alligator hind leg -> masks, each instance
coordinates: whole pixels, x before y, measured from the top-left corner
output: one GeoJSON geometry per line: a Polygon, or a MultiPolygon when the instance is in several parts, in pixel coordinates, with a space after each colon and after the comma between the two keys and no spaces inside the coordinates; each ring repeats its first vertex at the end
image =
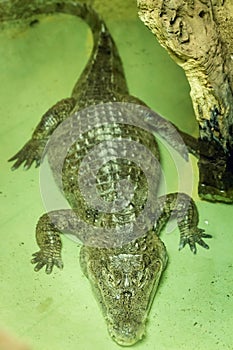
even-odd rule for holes
{"type": "Polygon", "coordinates": [[[33,133],[31,139],[24,145],[22,149],[11,158],[10,157],[9,161],[15,161],[14,165],[12,166],[12,170],[14,170],[24,163],[24,168],[28,170],[35,161],[36,167],[38,167],[42,161],[42,157],[45,146],[50,136],[60,123],[66,119],[70,114],[75,104],[75,100],[72,98],[68,98],[62,100],[57,103],[46,112],[43,116],[40,122],[33,133]]]}
{"type": "Polygon", "coordinates": [[[156,223],[156,232],[159,232],[162,227],[166,224],[170,216],[176,217],[178,225],[180,232],[180,240],[179,247],[180,251],[186,244],[189,244],[191,251],[196,255],[196,243],[207,249],[210,247],[204,242],[203,238],[211,238],[212,236],[204,233],[205,231],[204,229],[198,228],[198,211],[194,201],[187,194],[181,193],[171,193],[169,194],[158,198],[158,209],[159,213],[157,222],[156,223]]]}
{"type": "MultiPolygon", "coordinates": [[[[169,139],[169,135],[170,136],[174,139],[174,131],[175,131],[179,134],[187,148],[188,152],[192,154],[196,157],[199,158],[199,148],[198,139],[182,131],[171,122],[167,120],[163,117],[159,115],[158,114],[158,118],[155,121],[158,132],[167,129],[166,139],[169,144],[176,149],[172,139],[169,139]],[[169,130],[173,131],[171,136],[168,128],[168,123],[175,129],[173,130],[169,130]]],[[[120,94],[119,99],[121,102],[132,103],[142,106],[146,107],[150,109],[145,103],[145,102],[134,96],[130,95],[121,95],[120,94]]]]}

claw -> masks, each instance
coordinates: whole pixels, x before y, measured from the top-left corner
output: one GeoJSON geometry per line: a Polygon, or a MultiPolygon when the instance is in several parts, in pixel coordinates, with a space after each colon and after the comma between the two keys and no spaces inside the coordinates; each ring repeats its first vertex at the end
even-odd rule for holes
{"type": "Polygon", "coordinates": [[[46,254],[46,252],[42,251],[40,251],[33,254],[32,253],[33,258],[31,259],[31,263],[34,264],[36,264],[34,268],[35,271],[37,272],[43,268],[45,266],[46,266],[45,271],[47,274],[51,274],[52,271],[54,266],[56,266],[60,269],[64,268],[63,267],[63,263],[61,259],[62,258],[52,258],[50,254],[46,254]]]}
{"type": "Polygon", "coordinates": [[[52,274],[51,273],[53,269],[53,265],[51,265],[47,264],[46,267],[45,271],[47,275],[48,274],[52,274]]]}
{"type": "Polygon", "coordinates": [[[208,243],[207,245],[202,238],[212,238],[212,235],[203,233],[206,231],[203,229],[195,228],[193,229],[189,230],[191,231],[181,236],[181,237],[179,245],[179,250],[183,249],[188,242],[191,251],[192,251],[195,255],[197,251],[196,244],[198,244],[204,248],[207,249],[209,249],[208,243]]]}
{"type": "Polygon", "coordinates": [[[37,168],[40,164],[42,160],[42,156],[45,145],[44,142],[45,141],[32,139],[26,143],[21,150],[8,160],[9,162],[14,161],[16,161],[15,162],[11,168],[11,170],[15,170],[21,166],[24,162],[24,170],[28,170],[32,165],[34,161],[37,168]]]}
{"type": "Polygon", "coordinates": [[[208,243],[207,245],[203,240],[201,240],[197,243],[200,245],[204,248],[207,249],[209,249],[208,243]]]}
{"type": "MultiPolygon", "coordinates": [[[[22,161],[21,160],[17,160],[11,168],[12,171],[16,170],[18,167],[19,169],[19,167],[22,163],[22,161]]],[[[16,159],[17,158],[12,158],[7,161],[12,161],[16,159]]]]}
{"type": "Polygon", "coordinates": [[[40,262],[36,264],[34,268],[34,271],[38,272],[41,268],[44,268],[42,267],[46,264],[44,263],[40,262]]]}
{"type": "MultiPolygon", "coordinates": [[[[212,238],[212,235],[208,234],[202,234],[201,237],[206,238],[212,238]]],[[[204,233],[204,230],[203,231],[204,233]]]]}
{"type": "Polygon", "coordinates": [[[196,255],[197,250],[196,247],[195,242],[190,241],[189,244],[190,249],[194,255],[195,253],[196,255]]]}
{"type": "Polygon", "coordinates": [[[179,250],[183,249],[187,243],[187,237],[186,239],[182,238],[180,240],[179,246],[179,250]]]}

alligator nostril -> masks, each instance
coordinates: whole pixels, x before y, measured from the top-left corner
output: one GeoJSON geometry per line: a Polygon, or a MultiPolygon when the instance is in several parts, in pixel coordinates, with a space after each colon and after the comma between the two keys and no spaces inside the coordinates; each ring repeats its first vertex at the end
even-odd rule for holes
{"type": "Polygon", "coordinates": [[[125,291],[122,293],[125,299],[129,300],[132,296],[132,292],[128,291],[125,291]]]}

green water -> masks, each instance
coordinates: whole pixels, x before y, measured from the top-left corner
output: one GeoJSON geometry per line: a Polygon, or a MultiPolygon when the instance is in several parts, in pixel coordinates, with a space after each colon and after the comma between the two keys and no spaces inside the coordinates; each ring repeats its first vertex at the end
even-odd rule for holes
{"type": "MultiPolygon", "coordinates": [[[[0,140],[1,144],[0,161],[1,230],[0,271],[0,324],[19,337],[27,340],[34,350],[113,349],[121,349],[109,337],[104,319],[94,298],[88,281],[81,272],[78,259],[80,247],[67,238],[63,238],[63,259],[65,267],[63,271],[56,270],[49,277],[42,271],[35,273],[30,262],[31,254],[38,250],[34,236],[36,222],[45,210],[41,201],[38,169],[10,171],[10,164],[6,161],[20,149],[28,139],[41,116],[49,107],[62,98],[68,97],[75,82],[86,62],[92,46],[91,35],[83,21],[64,16],[58,16],[53,18],[45,19],[32,28],[6,29],[0,33],[0,67],[1,72],[0,95],[0,140]]],[[[200,226],[213,236],[209,252],[199,247],[197,256],[193,256],[187,247],[180,253],[177,248],[179,239],[177,228],[170,234],[163,233],[162,238],[166,245],[169,256],[169,262],[152,307],[147,326],[147,334],[143,341],[132,347],[138,349],[169,350],[206,350],[233,349],[232,286],[233,211],[232,206],[203,202],[198,199],[197,192],[198,173],[195,159],[191,157],[194,175],[194,184],[193,197],[196,201],[200,215],[200,226]]],[[[117,20],[109,19],[108,23],[110,30],[116,41],[123,60],[131,93],[141,98],[153,109],[160,113],[190,134],[197,135],[197,128],[189,95],[189,87],[182,70],[178,68],[157,43],[153,36],[135,16],[135,19],[117,20]]],[[[176,183],[169,159],[163,151],[163,165],[168,181],[168,190],[176,190],[176,183]]]]}

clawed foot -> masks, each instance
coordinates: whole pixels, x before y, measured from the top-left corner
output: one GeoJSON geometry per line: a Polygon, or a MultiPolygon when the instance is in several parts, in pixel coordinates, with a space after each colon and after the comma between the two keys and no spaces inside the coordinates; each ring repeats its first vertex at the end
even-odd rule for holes
{"type": "Polygon", "coordinates": [[[190,229],[190,231],[181,235],[180,243],[179,246],[179,250],[180,250],[185,247],[186,244],[189,244],[191,252],[192,251],[195,255],[197,251],[196,244],[196,243],[203,247],[207,249],[209,249],[209,247],[204,241],[202,238],[212,238],[212,236],[204,233],[205,231],[204,229],[200,229],[196,227],[197,228],[190,229]]]}
{"type": "Polygon", "coordinates": [[[30,168],[34,161],[37,167],[41,164],[43,151],[45,146],[46,145],[42,144],[41,140],[31,139],[26,143],[22,149],[11,158],[10,157],[9,161],[16,161],[12,167],[11,169],[14,170],[24,163],[24,169],[26,170],[30,168]]]}
{"type": "Polygon", "coordinates": [[[63,264],[62,260],[60,256],[56,256],[56,257],[51,256],[51,252],[47,252],[40,250],[40,251],[33,254],[34,258],[30,261],[34,264],[36,264],[34,269],[35,271],[39,271],[43,266],[46,266],[45,271],[48,275],[49,274],[52,272],[53,268],[53,266],[57,266],[60,270],[61,269],[63,268],[63,264]]]}

